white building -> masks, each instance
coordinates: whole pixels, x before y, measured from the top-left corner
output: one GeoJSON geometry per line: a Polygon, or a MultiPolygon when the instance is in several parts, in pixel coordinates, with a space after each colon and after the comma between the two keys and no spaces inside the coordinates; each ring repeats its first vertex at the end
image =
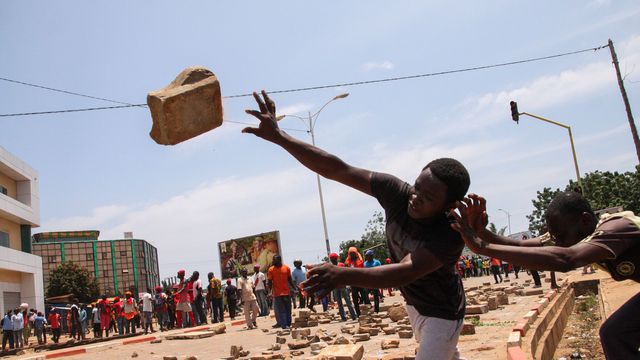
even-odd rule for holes
{"type": "Polygon", "coordinates": [[[44,310],[44,295],[42,261],[41,257],[31,254],[31,228],[39,226],[40,218],[39,189],[37,172],[27,164],[4,149],[0,146],[0,311],[4,314],[7,310],[15,308],[22,303],[28,303],[30,308],[44,310]]]}

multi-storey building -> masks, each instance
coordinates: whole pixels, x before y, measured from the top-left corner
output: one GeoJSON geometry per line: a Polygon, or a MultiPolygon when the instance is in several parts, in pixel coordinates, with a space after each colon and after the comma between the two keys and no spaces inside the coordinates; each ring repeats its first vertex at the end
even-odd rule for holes
{"type": "Polygon", "coordinates": [[[160,284],[157,252],[156,248],[145,240],[130,238],[111,240],[98,240],[99,231],[92,230],[88,231],[50,232],[34,234],[33,239],[33,251],[42,257],[45,289],[48,285],[49,274],[63,262],[71,261],[89,270],[98,280],[101,294],[111,295],[120,295],[129,290],[136,294],[151,289],[160,284]]]}
{"type": "Polygon", "coordinates": [[[0,313],[4,314],[9,309],[14,309],[22,303],[28,303],[30,307],[44,310],[44,296],[41,257],[31,254],[31,228],[39,226],[40,216],[38,175],[36,171],[23,161],[0,147],[0,313]]]}

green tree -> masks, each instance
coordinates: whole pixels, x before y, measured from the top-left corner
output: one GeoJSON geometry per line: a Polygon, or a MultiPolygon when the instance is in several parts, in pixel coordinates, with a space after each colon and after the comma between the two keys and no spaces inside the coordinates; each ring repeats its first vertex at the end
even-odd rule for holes
{"type": "Polygon", "coordinates": [[[559,189],[553,190],[551,188],[545,187],[542,191],[538,191],[537,194],[536,199],[532,201],[534,208],[533,212],[529,215],[526,216],[529,221],[529,230],[536,236],[540,235],[543,228],[546,224],[544,217],[544,215],[548,206],[557,193],[561,192],[559,189]]]}
{"type": "Polygon", "coordinates": [[[88,303],[93,301],[99,297],[99,286],[96,278],[86,269],[72,262],[64,262],[50,273],[49,284],[46,291],[47,297],[59,296],[61,295],[72,294],[81,302],[88,303]]]}
{"type": "Polygon", "coordinates": [[[390,256],[389,252],[386,246],[386,222],[384,216],[381,211],[376,211],[365,227],[364,232],[360,240],[349,240],[341,242],[339,246],[339,251],[340,259],[342,260],[346,259],[349,247],[355,247],[362,253],[366,249],[378,246],[372,250],[374,251],[374,258],[384,262],[384,260],[390,256]]]}
{"type": "MultiPolygon", "coordinates": [[[[593,209],[597,210],[620,206],[637,214],[640,212],[640,165],[637,165],[635,171],[622,173],[616,172],[604,172],[596,171],[591,173],[587,173],[582,180],[583,185],[586,189],[586,197],[589,201],[593,209]]],[[[566,190],[577,188],[577,184],[571,180],[566,190]]]]}
{"type": "MultiPolygon", "coordinates": [[[[582,179],[582,184],[586,192],[585,196],[594,210],[598,210],[620,206],[637,214],[640,213],[640,165],[636,167],[635,171],[622,173],[605,171],[606,172],[596,171],[586,174],[582,179]]],[[[536,199],[532,201],[534,207],[534,211],[526,217],[529,221],[529,230],[539,235],[545,223],[544,216],[546,209],[553,198],[561,189],[552,190],[546,187],[542,191],[538,191],[536,199]]],[[[574,190],[578,189],[577,182],[570,180],[568,184],[565,188],[565,191],[574,190]]]]}

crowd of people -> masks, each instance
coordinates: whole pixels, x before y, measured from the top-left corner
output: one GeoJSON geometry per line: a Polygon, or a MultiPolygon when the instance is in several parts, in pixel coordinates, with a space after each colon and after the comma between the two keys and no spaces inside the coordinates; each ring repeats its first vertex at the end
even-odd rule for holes
{"type": "MultiPolygon", "coordinates": [[[[47,324],[51,323],[52,334],[56,340],[54,329],[58,327],[58,318],[48,320],[42,312],[35,309],[28,309],[28,304],[23,304],[18,308],[8,311],[0,321],[0,325],[2,329],[2,353],[8,349],[17,349],[26,347],[30,345],[30,336],[36,337],[37,343],[41,345],[46,343],[46,334],[47,324]]],[[[76,305],[75,310],[75,315],[78,320],[83,313],[76,305]]],[[[84,315],[86,319],[86,313],[84,315]]]]}
{"type": "MultiPolygon", "coordinates": [[[[347,320],[344,310],[346,304],[351,319],[356,319],[360,314],[360,305],[374,303],[375,311],[379,312],[379,303],[384,297],[382,290],[353,287],[343,287],[319,299],[306,293],[301,285],[307,279],[306,268],[300,259],[293,260],[293,270],[282,261],[281,255],[274,255],[272,264],[266,272],[261,271],[261,264],[255,264],[251,276],[245,268],[240,270],[240,278],[222,280],[217,277],[210,271],[204,284],[197,270],[187,279],[185,270],[179,270],[177,274],[178,282],[171,285],[167,291],[161,286],[156,286],[153,293],[150,289],[134,298],[132,291],[126,291],[122,298],[118,296],[110,298],[104,295],[91,304],[82,304],[75,301],[65,306],[50,307],[47,315],[32,309],[16,309],[8,312],[2,320],[3,342],[2,350],[29,347],[29,336],[37,336],[37,344],[47,344],[47,333],[52,341],[57,344],[64,333],[74,340],[82,340],[91,335],[96,338],[130,334],[141,331],[145,333],[197,326],[209,323],[224,322],[226,317],[233,321],[240,312],[244,313],[247,326],[251,330],[257,327],[257,317],[269,316],[273,311],[276,321],[272,327],[288,329],[292,322],[292,308],[308,308],[316,311],[314,305],[320,304],[325,312],[332,306],[337,307],[343,321],[347,320]]],[[[351,247],[343,263],[337,253],[330,254],[329,261],[336,266],[361,268],[380,266],[381,262],[373,257],[373,250],[366,251],[364,259],[356,247],[351,247]]],[[[390,263],[392,259],[386,259],[385,263],[390,263]]],[[[392,290],[388,289],[388,294],[393,295],[392,290]]]]}
{"type": "MultiPolygon", "coordinates": [[[[488,257],[474,254],[472,255],[461,255],[459,260],[456,264],[456,269],[463,280],[468,278],[486,276],[492,275],[496,284],[502,283],[505,279],[509,279],[509,275],[513,274],[515,279],[519,279],[519,273],[524,270],[527,275],[531,275],[534,284],[533,287],[538,288],[542,286],[541,279],[539,272],[535,270],[523,269],[519,266],[494,257],[488,257]]],[[[558,288],[555,277],[555,272],[551,272],[551,288],[558,288]]],[[[591,266],[591,272],[595,271],[591,266]]],[[[526,236],[523,240],[527,240],[526,236]]],[[[586,274],[586,270],[583,272],[586,274]]]]}

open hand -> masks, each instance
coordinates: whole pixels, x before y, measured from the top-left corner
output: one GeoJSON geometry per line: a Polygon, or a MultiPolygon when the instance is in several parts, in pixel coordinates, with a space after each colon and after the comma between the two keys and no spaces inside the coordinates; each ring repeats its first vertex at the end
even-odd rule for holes
{"type": "Polygon", "coordinates": [[[275,102],[269,98],[266,92],[263,90],[261,91],[263,99],[255,92],[252,93],[259,107],[260,111],[254,110],[245,110],[246,113],[252,115],[260,121],[259,127],[247,127],[242,130],[243,133],[248,133],[253,134],[266,140],[274,142],[276,138],[280,135],[280,130],[277,123],[275,102]]]}
{"type": "Polygon", "coordinates": [[[486,202],[485,198],[476,194],[469,194],[467,198],[466,196],[463,200],[466,206],[469,224],[477,234],[485,229],[488,224],[488,216],[486,210],[486,202]]]}
{"type": "Polygon", "coordinates": [[[307,271],[307,277],[308,279],[301,284],[307,294],[312,294],[318,298],[322,298],[329,294],[331,291],[339,285],[338,279],[341,268],[330,263],[326,263],[321,265],[313,265],[311,270],[307,271]]]}
{"type": "MultiPolygon", "coordinates": [[[[457,201],[457,207],[459,214],[454,211],[450,214],[455,218],[455,222],[451,224],[451,227],[459,233],[470,250],[476,253],[480,253],[487,245],[483,240],[478,237],[471,220],[478,221],[478,218],[471,218],[469,209],[473,207],[466,205],[472,200],[465,198],[463,202],[457,201]]],[[[482,229],[484,229],[483,225],[482,229]]]]}

